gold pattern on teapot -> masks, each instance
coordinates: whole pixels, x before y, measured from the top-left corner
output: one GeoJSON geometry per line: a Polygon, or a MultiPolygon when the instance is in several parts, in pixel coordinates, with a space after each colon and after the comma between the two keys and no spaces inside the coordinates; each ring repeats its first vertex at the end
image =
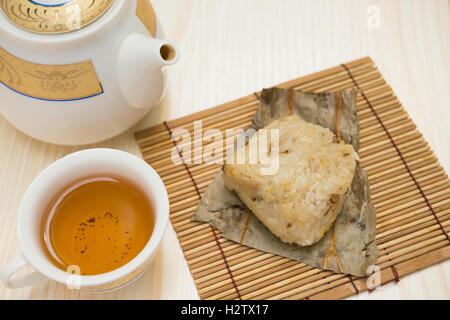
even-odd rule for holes
{"type": "Polygon", "coordinates": [[[30,97],[47,100],[59,101],[83,99],[104,93],[91,59],[71,64],[55,65],[36,64],[16,57],[0,47],[0,83],[17,92],[30,97]]]}
{"type": "Polygon", "coordinates": [[[28,31],[51,34],[67,32],[79,29],[89,24],[98,18],[110,8],[113,0],[77,0],[67,1],[61,0],[61,4],[57,5],[47,5],[41,4],[36,1],[24,0],[0,0],[0,7],[8,18],[16,25],[28,31]]]}
{"type": "Polygon", "coordinates": [[[152,6],[149,0],[137,0],[136,13],[137,16],[147,29],[153,37],[155,37],[156,31],[156,19],[154,11],[152,6]]]}

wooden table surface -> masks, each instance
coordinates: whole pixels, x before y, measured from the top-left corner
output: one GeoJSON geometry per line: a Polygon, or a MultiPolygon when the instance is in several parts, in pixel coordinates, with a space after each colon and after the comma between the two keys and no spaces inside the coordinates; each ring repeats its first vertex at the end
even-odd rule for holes
{"type": "MultiPolygon", "coordinates": [[[[180,61],[168,70],[168,91],[162,103],[151,110],[144,120],[122,135],[94,146],[117,148],[139,155],[133,133],[138,130],[226,102],[279,83],[365,56],[371,56],[436,154],[446,172],[450,172],[449,90],[450,86],[450,2],[425,0],[346,1],[214,0],[195,1],[179,0],[152,0],[153,5],[164,26],[166,37],[177,44],[181,53],[180,61]]],[[[0,116],[0,268],[21,252],[16,235],[16,218],[18,206],[28,185],[39,172],[59,157],[87,147],[63,147],[43,143],[28,137],[14,129],[4,118],[0,116]]],[[[144,275],[129,286],[109,293],[95,294],[73,292],[58,284],[48,281],[36,286],[13,290],[6,289],[0,285],[0,299],[198,299],[196,289],[174,232],[170,225],[163,241],[162,247],[154,263],[144,275]]],[[[387,285],[370,293],[362,293],[352,299],[450,299],[450,260],[402,278],[400,282],[387,285]]]]}

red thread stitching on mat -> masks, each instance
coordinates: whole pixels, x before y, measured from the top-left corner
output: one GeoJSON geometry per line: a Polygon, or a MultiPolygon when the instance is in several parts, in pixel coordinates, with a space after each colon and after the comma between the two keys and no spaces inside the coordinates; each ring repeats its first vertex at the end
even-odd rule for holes
{"type": "MultiPolygon", "coordinates": [[[[397,269],[396,270],[395,265],[393,265],[390,267],[392,272],[394,276],[394,279],[392,280],[387,281],[386,283],[380,285],[382,286],[386,285],[392,282],[393,281],[397,283],[400,282],[400,278],[397,269]]],[[[376,288],[372,289],[368,289],[368,292],[371,293],[374,291],[375,291],[376,288]]]]}
{"type": "Polygon", "coordinates": [[[391,269],[394,275],[394,278],[395,282],[398,282],[396,283],[400,282],[399,274],[398,273],[394,265],[393,266],[392,264],[391,269]]]}
{"type": "Polygon", "coordinates": [[[414,176],[411,171],[398,147],[393,139],[391,135],[381,120],[374,108],[370,102],[367,97],[361,89],[354,78],[349,69],[345,64],[340,65],[346,70],[349,76],[356,87],[360,90],[363,97],[367,103],[372,112],[386,133],[389,139],[393,145],[396,151],[403,163],[406,169],[419,191],[433,215],[441,230],[444,234],[447,240],[450,242],[450,238],[445,230],[441,224],[435,212],[430,203],[419,184],[414,176]]]}
{"type": "MultiPolygon", "coordinates": [[[[190,170],[181,154],[176,142],[173,138],[172,132],[166,121],[163,122],[163,123],[168,132],[170,136],[170,138],[176,149],[178,154],[180,157],[189,176],[194,186],[199,199],[201,199],[201,194],[190,170]]],[[[242,300],[239,289],[238,288],[233,277],[231,270],[229,266],[225,255],[215,231],[214,227],[210,225],[210,227],[213,233],[215,240],[220,252],[226,267],[228,273],[232,282],[233,287],[234,287],[236,292],[239,299],[242,300]]]]}
{"type": "Polygon", "coordinates": [[[351,283],[357,295],[358,293],[359,295],[359,291],[358,289],[353,281],[352,276],[350,275],[348,275],[349,280],[350,278],[350,283],[351,283]]]}
{"type": "Polygon", "coordinates": [[[170,138],[175,147],[177,152],[180,157],[187,172],[191,180],[192,181],[199,198],[201,198],[201,195],[196,183],[182,155],[178,147],[176,142],[174,141],[171,129],[169,127],[166,121],[163,122],[163,123],[168,132],[169,132],[170,138]]]}

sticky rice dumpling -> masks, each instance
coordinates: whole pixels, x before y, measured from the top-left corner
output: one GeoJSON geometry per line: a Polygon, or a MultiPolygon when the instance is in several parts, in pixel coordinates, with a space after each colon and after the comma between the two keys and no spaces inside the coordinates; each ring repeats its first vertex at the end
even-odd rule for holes
{"type": "MultiPolygon", "coordinates": [[[[278,168],[277,172],[266,174],[262,169],[266,165],[260,162],[254,163],[249,163],[250,156],[245,158],[245,164],[225,164],[223,179],[227,188],[238,195],[240,199],[271,232],[287,243],[295,243],[302,246],[310,245],[320,240],[333,224],[342,208],[346,193],[352,182],[358,156],[351,145],[337,139],[334,133],[327,128],[304,121],[294,114],[276,120],[260,130],[278,130],[278,168]]],[[[245,152],[248,156],[250,145],[261,136],[257,133],[251,137],[249,142],[240,148],[246,148],[245,152]]],[[[235,153],[243,150],[235,149],[235,153]]],[[[238,157],[233,155],[234,160],[238,157]]]]}

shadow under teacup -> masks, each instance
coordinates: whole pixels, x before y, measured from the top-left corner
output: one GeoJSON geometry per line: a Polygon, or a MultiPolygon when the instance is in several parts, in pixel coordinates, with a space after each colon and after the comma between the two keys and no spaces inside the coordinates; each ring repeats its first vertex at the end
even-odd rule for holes
{"type": "Polygon", "coordinates": [[[104,291],[118,288],[128,284],[142,274],[149,265],[156,254],[167,226],[169,217],[169,202],[167,192],[161,179],[155,171],[143,160],[126,152],[112,149],[89,149],[71,154],[53,163],[38,175],[28,188],[23,198],[18,212],[17,231],[20,245],[23,251],[23,255],[17,256],[0,270],[0,279],[4,286],[11,288],[18,288],[35,284],[48,278],[64,285],[71,289],[79,289],[89,291],[104,291]],[[88,177],[100,177],[103,176],[122,176],[135,185],[152,204],[154,224],[150,238],[141,251],[132,259],[125,264],[109,272],[92,275],[81,275],[75,270],[64,270],[56,266],[49,256],[48,251],[42,240],[42,222],[45,217],[46,209],[56,194],[72,183],[88,177]],[[37,271],[20,276],[14,276],[16,272],[30,265],[34,267],[37,271]]]}

